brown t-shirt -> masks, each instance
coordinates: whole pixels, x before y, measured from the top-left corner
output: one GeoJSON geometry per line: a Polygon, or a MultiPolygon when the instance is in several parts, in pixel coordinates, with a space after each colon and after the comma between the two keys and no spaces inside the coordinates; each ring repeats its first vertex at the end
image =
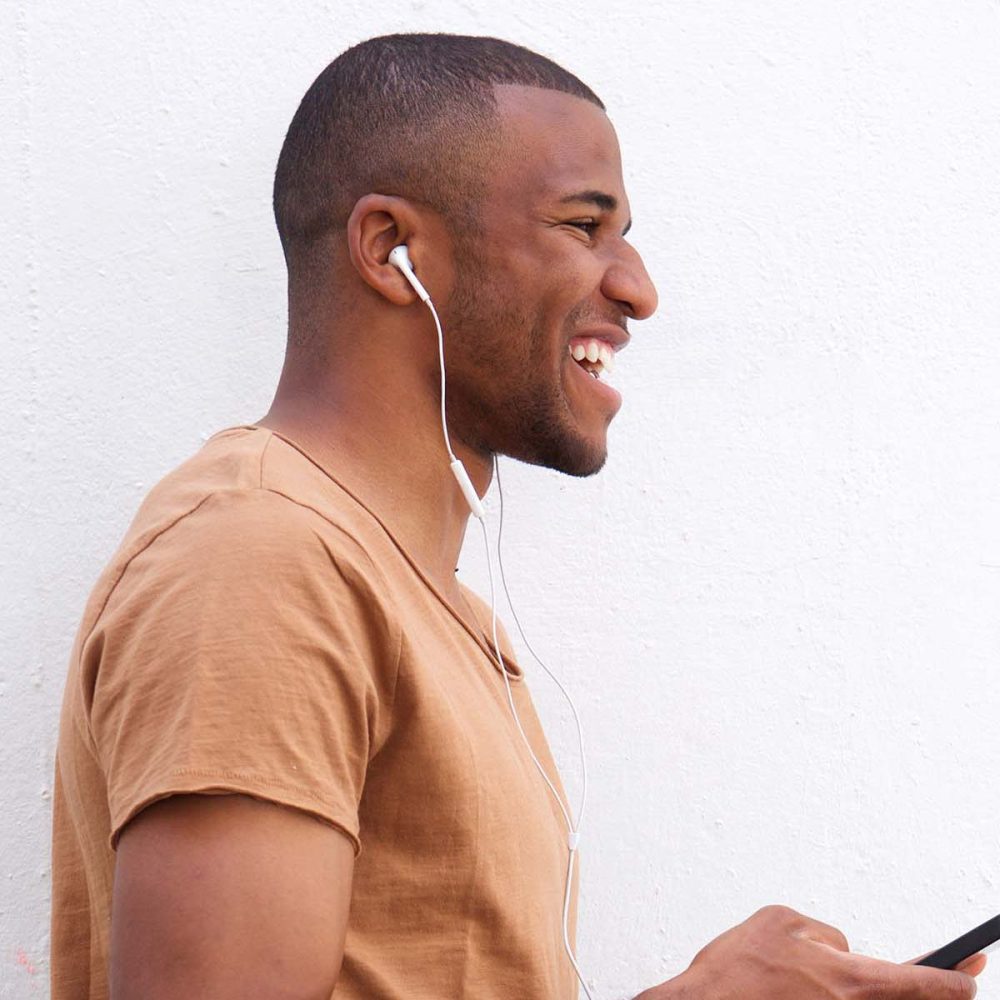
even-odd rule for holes
{"type": "MultiPolygon", "coordinates": [[[[71,656],[57,753],[53,843],[52,1000],[105,999],[115,844],[122,827],[144,807],[170,794],[238,792],[306,811],[333,825],[352,841],[357,855],[343,966],[334,995],[339,1000],[437,998],[568,1000],[576,996],[576,981],[561,944],[561,913],[567,855],[565,824],[516,730],[499,667],[487,641],[489,610],[467,591],[482,628],[469,627],[453,610],[377,517],[294,443],[262,427],[244,426],[222,430],[152,489],[90,596],[71,656]]],[[[502,642],[520,718],[542,764],[559,781],[521,673],[504,638],[502,642]]]]}

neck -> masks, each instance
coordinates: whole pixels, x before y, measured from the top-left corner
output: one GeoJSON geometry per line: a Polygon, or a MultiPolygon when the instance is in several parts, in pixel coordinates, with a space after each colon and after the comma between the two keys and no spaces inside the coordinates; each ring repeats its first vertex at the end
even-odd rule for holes
{"type": "MultiPolygon", "coordinates": [[[[291,438],[365,503],[390,527],[396,538],[451,601],[459,598],[455,570],[471,510],[451,471],[441,427],[439,394],[429,392],[425,364],[401,364],[395,354],[387,365],[374,353],[363,354],[355,346],[337,346],[336,355],[322,364],[297,363],[291,353],[286,359],[274,400],[267,414],[256,423],[291,438]]],[[[453,438],[452,449],[463,462],[480,497],[488,490],[492,475],[491,458],[472,452],[453,438]]]]}

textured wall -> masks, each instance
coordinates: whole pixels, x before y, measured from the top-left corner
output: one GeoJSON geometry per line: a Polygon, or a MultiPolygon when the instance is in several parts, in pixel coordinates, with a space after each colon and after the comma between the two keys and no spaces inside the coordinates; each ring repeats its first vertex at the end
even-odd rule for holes
{"type": "MultiPolygon", "coordinates": [[[[661,290],[661,314],[641,325],[614,378],[626,395],[605,473],[583,482],[512,464],[507,470],[506,570],[528,634],[577,695],[587,732],[591,779],[585,847],[580,959],[601,998],[619,997],[682,970],[700,945],[766,902],[782,901],[843,928],[855,949],[904,960],[1000,910],[1000,802],[995,791],[1000,648],[1000,185],[1000,5],[994,0],[819,0],[508,3],[405,0],[380,17],[365,3],[131,3],[9,0],[0,13],[3,376],[0,408],[6,415],[0,699],[0,998],[47,995],[48,826],[54,739],[66,658],[87,593],[148,487],[217,429],[263,415],[284,349],[283,272],[269,207],[271,175],[285,127],[305,87],[336,52],[368,35],[412,28],[498,34],[542,50],[576,71],[604,97],[622,141],[638,246],[661,290]]],[[[579,775],[568,716],[542,677],[533,685],[571,789],[579,775]]],[[[462,570],[475,586],[485,582],[478,535],[472,532],[462,570]]],[[[985,996],[1000,983],[1000,970],[983,976],[985,996]]]]}

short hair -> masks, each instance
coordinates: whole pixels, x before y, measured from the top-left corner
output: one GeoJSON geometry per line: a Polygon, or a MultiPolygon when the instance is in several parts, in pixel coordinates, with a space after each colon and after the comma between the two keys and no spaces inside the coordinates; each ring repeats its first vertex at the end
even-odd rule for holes
{"type": "Polygon", "coordinates": [[[496,38],[443,34],[394,34],[369,39],[345,51],[325,68],[306,92],[290,124],[277,163],[273,195],[274,213],[285,259],[345,225],[355,204],[366,193],[394,194],[430,205],[460,228],[474,222],[497,129],[496,85],[509,84],[537,87],[572,94],[605,109],[599,98],[578,78],[549,59],[526,48],[496,38]]]}

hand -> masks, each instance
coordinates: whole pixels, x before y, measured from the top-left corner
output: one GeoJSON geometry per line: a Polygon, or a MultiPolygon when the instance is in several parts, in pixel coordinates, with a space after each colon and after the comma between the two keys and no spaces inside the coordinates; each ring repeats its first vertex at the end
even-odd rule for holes
{"type": "Polygon", "coordinates": [[[768,906],[714,940],[697,954],[686,973],[643,993],[635,1000],[867,1000],[971,1000],[977,991],[973,977],[985,967],[985,955],[973,956],[962,965],[963,971],[939,970],[878,960],[850,953],[845,936],[838,930],[782,906],[768,906]]]}

